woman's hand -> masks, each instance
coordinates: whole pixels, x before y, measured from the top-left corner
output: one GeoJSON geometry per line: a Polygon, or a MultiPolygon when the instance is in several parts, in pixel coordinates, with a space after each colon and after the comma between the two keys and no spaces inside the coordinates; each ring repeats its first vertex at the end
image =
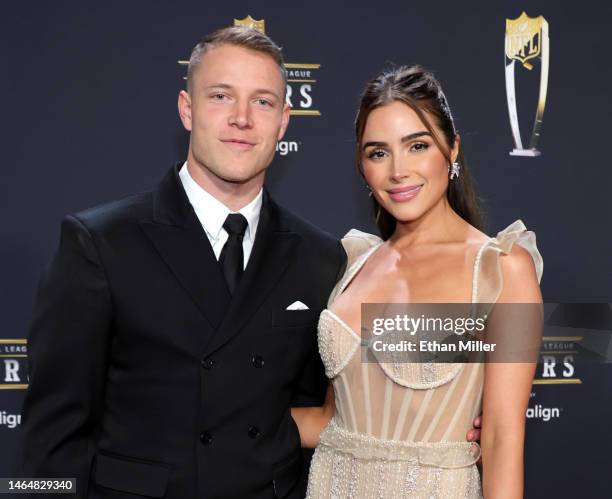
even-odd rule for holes
{"type": "Polygon", "coordinates": [[[291,414],[298,427],[300,435],[302,447],[309,448],[314,448],[318,445],[321,433],[331,419],[335,411],[335,399],[332,385],[330,381],[327,391],[324,405],[320,407],[291,407],[291,414]]]}

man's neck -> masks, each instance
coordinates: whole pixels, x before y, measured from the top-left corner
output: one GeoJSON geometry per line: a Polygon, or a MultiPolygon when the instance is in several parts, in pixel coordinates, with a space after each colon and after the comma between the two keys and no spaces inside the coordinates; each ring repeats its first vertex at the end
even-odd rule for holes
{"type": "Polygon", "coordinates": [[[260,175],[244,183],[232,182],[226,181],[215,176],[203,167],[199,166],[193,158],[189,156],[187,162],[187,170],[194,181],[204,190],[209,194],[222,203],[233,212],[237,212],[254,200],[259,193],[263,185],[265,171],[262,171],[260,175]]]}

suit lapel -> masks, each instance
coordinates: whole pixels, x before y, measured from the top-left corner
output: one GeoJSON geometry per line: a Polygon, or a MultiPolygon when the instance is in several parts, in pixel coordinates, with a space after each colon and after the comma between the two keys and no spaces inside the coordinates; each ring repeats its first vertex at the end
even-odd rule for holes
{"type": "Polygon", "coordinates": [[[180,183],[177,165],[162,181],[156,193],[153,220],[139,223],[143,230],[168,266],[204,316],[215,330],[219,327],[224,318],[231,299],[224,278],[209,241],[180,183]]]}
{"type": "Polygon", "coordinates": [[[301,240],[300,236],[292,232],[282,224],[278,207],[269,197],[265,190],[262,209],[254,246],[242,279],[232,300],[224,320],[206,350],[205,355],[209,355],[220,348],[240,332],[243,327],[260,307],[279,281],[282,276],[295,257],[296,250],[301,240]]]}

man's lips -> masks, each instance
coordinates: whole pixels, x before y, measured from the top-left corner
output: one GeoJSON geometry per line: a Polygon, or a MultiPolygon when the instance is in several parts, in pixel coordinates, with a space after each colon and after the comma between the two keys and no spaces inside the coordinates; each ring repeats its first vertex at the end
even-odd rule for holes
{"type": "Polygon", "coordinates": [[[393,201],[400,202],[407,201],[412,199],[417,196],[421,189],[424,184],[415,185],[399,187],[387,190],[390,197],[393,201]]]}
{"type": "Polygon", "coordinates": [[[223,143],[233,150],[242,151],[247,151],[251,149],[255,146],[255,143],[248,141],[244,139],[234,138],[229,138],[225,139],[220,139],[223,143]]]}

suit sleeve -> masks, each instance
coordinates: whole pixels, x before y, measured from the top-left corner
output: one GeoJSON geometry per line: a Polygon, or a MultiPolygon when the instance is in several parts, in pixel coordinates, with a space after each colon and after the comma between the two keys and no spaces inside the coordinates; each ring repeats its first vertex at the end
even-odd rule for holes
{"type": "MultiPolygon", "coordinates": [[[[321,406],[324,402],[328,384],[328,378],[326,377],[324,367],[318,349],[316,325],[312,335],[313,341],[313,347],[308,361],[300,375],[291,405],[295,407],[321,406]]],[[[339,241],[337,244],[335,264],[331,273],[330,285],[325,289],[328,296],[335,285],[344,273],[347,261],[347,254],[339,241]]],[[[325,302],[327,302],[327,296],[325,296],[325,302]]]]}
{"type": "Polygon", "coordinates": [[[41,279],[28,340],[28,359],[29,385],[23,408],[21,467],[22,477],[61,478],[77,478],[77,498],[86,497],[93,439],[99,423],[104,389],[111,324],[111,300],[108,283],[95,245],[89,232],[77,218],[69,216],[63,220],[59,250],[41,279]]]}

